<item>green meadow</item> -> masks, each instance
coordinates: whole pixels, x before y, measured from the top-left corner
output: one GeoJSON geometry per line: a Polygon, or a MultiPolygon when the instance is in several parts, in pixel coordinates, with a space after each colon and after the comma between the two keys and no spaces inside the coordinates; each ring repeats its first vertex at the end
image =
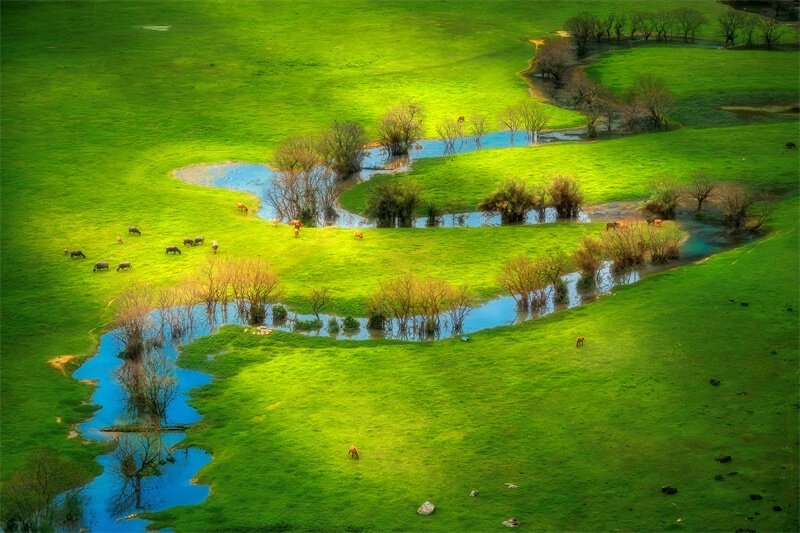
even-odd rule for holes
{"type": "MultiPolygon", "coordinates": [[[[522,324],[475,333],[469,342],[334,341],[279,333],[257,338],[234,325],[185,347],[180,364],[213,374],[215,382],[196,391],[191,402],[204,416],[185,440],[214,454],[196,480],[212,488],[203,504],[150,514],[155,526],[181,531],[357,530],[489,531],[513,515],[526,528],[544,531],[724,531],[742,528],[775,532],[798,530],[798,181],[798,155],[783,144],[800,140],[797,116],[742,120],[718,106],[797,103],[798,52],[685,47],[677,44],[618,50],[593,59],[586,72],[618,92],[643,68],[666,78],[676,100],[673,131],[591,142],[495,150],[421,161],[408,173],[377,179],[416,180],[433,201],[457,196],[472,208],[506,178],[542,180],[557,172],[577,176],[590,204],[643,198],[652,179],[669,175],[684,182],[694,170],[769,192],[776,202],[763,237],[697,264],[685,265],[616,291],[600,301],[522,324]],[[415,512],[426,499],[438,507],[429,518],[415,512]],[[345,456],[350,443],[362,452],[358,463],[345,456]],[[660,493],[662,484],[680,488],[674,497],[660,493]],[[732,455],[731,464],[714,462],[719,455],[732,455]],[[587,337],[582,350],[573,346],[577,336],[587,337]]],[[[26,470],[31,455],[44,448],[96,475],[101,445],[69,436],[72,428],[92,415],[91,385],[70,379],[70,372],[96,351],[98,337],[110,329],[118,296],[134,282],[168,288],[206,263],[207,248],[166,257],[164,247],[198,234],[220,242],[220,257],[264,257],[280,275],[290,308],[306,312],[309,289],[329,286],[335,314],[362,316],[365,299],[381,284],[404,270],[466,284],[484,301],[500,293],[494,277],[504,262],[515,256],[574,250],[583,235],[604,232],[602,223],[490,228],[365,229],[362,243],[345,228],[304,229],[300,237],[235,209],[235,202],[257,203],[247,194],[186,184],[171,174],[185,165],[231,161],[266,162],[276,145],[291,135],[322,129],[335,120],[357,120],[371,135],[386,108],[410,99],[423,105],[430,128],[443,118],[481,113],[490,117],[528,97],[528,83],[520,74],[531,65],[535,39],[551,37],[573,14],[694,7],[712,21],[726,8],[714,1],[465,1],[298,2],[279,1],[1,2],[0,7],[0,392],[0,482],[26,470]],[[47,361],[66,354],[75,357],[63,373],[47,361]],[[110,260],[113,271],[93,273],[91,267],[98,260],[110,260]],[[82,249],[88,259],[69,259],[63,249],[82,249]],[[117,261],[132,261],[132,271],[113,272],[117,261]],[[133,223],[143,235],[127,235],[133,223]]],[[[548,106],[552,128],[579,127],[585,119],[573,111],[548,106]]],[[[345,207],[360,212],[369,184],[352,187],[341,197],[345,207]]],[[[702,38],[717,39],[715,23],[702,27],[702,38]]]]}

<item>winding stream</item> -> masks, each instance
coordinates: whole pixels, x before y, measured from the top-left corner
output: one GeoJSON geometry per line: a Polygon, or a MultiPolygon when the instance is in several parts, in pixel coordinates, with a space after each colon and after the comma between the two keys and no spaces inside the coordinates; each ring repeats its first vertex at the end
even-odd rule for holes
{"type": "MultiPolygon", "coordinates": [[[[158,443],[170,458],[160,468],[160,474],[143,478],[136,490],[120,476],[114,453],[98,457],[105,471],[84,488],[87,501],[84,525],[95,531],[122,532],[143,531],[148,523],[135,515],[142,511],[156,511],[179,505],[192,505],[202,502],[209,495],[209,487],[196,485],[190,482],[200,469],[212,460],[205,451],[193,448],[174,449],[186,435],[180,432],[163,432],[158,443]]],[[[361,340],[373,338],[391,338],[417,341],[461,335],[465,341],[468,334],[484,329],[513,324],[586,303],[612,291],[616,286],[634,283],[644,275],[675,266],[647,267],[622,274],[612,274],[608,262],[598,274],[596,286],[590,290],[580,289],[576,272],[563,277],[568,289],[568,302],[555,304],[549,288],[547,304],[531,312],[519,312],[511,296],[496,298],[470,310],[460,331],[454,331],[446,316],[439,331],[433,336],[402,334],[392,321],[384,331],[368,330],[365,319],[357,319],[360,327],[350,332],[328,333],[328,321],[341,318],[321,314],[322,329],[299,332],[315,336],[330,336],[344,340],[361,340]]],[[[144,446],[143,435],[132,433],[111,433],[101,429],[135,422],[125,408],[125,395],[113,372],[122,364],[117,355],[123,347],[113,331],[102,336],[97,354],[75,371],[74,378],[95,382],[98,386],[91,400],[100,407],[93,418],[79,426],[80,433],[89,438],[103,440],[118,438],[120,445],[144,446]]],[[[261,199],[262,206],[257,215],[265,220],[275,217],[263,195],[274,174],[266,165],[227,163],[214,165],[198,165],[177,170],[174,175],[188,182],[249,192],[261,199]]],[[[385,158],[380,149],[370,149],[363,166],[373,168],[362,171],[360,179],[368,179],[375,174],[409,169],[414,159],[442,156],[444,149],[443,141],[430,140],[421,142],[408,159],[398,161],[385,158]]],[[[187,404],[188,392],[191,388],[211,382],[211,378],[203,373],[176,368],[180,394],[168,407],[166,425],[192,424],[200,419],[199,413],[187,404]]],[[[714,228],[690,222],[682,223],[690,236],[682,248],[683,261],[699,259],[729,246],[714,228]]],[[[201,336],[213,333],[222,324],[241,323],[232,304],[226,313],[218,313],[214,320],[209,321],[202,305],[190,309],[194,316],[193,327],[179,342],[188,343],[201,336]]],[[[500,225],[500,219],[476,212],[462,215],[445,215],[442,220],[444,226],[473,226],[500,225]]],[[[513,146],[507,132],[496,132],[483,137],[481,148],[495,148],[513,146]]],[[[373,225],[362,217],[340,210],[336,225],[342,227],[363,227],[373,225]]],[[[580,131],[544,133],[540,138],[540,143],[582,139],[580,131]]],[[[309,320],[314,316],[290,313],[289,320],[267,322],[267,327],[294,332],[294,319],[309,320]]],[[[173,363],[177,357],[178,346],[165,335],[164,354],[173,363]]],[[[526,223],[552,222],[556,220],[554,211],[545,211],[543,219],[534,212],[526,223]]],[[[456,144],[455,153],[464,153],[478,148],[472,139],[456,144]]],[[[518,133],[513,144],[520,146],[527,144],[525,133],[518,133]]],[[[589,214],[581,213],[577,222],[590,222],[589,214]]],[[[416,221],[415,226],[425,226],[425,218],[416,221]]],[[[601,219],[609,213],[595,209],[601,219]]]]}

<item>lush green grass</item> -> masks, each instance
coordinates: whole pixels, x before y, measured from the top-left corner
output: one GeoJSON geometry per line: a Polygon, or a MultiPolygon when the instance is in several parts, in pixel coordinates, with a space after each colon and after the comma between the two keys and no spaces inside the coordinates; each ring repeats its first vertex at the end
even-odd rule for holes
{"type": "Polygon", "coordinates": [[[739,50],[678,47],[669,46],[645,46],[602,54],[586,69],[591,77],[620,95],[632,85],[637,75],[646,72],[664,78],[675,99],[674,110],[670,118],[674,123],[692,126],[713,127],[738,123],[739,119],[733,113],[719,110],[719,106],[759,106],[778,103],[797,105],[798,78],[800,78],[800,62],[796,51],[739,50]]]}
{"type": "Polygon", "coordinates": [[[351,188],[342,195],[342,203],[349,209],[361,212],[369,189],[384,180],[413,180],[418,182],[429,199],[441,203],[458,195],[469,209],[473,209],[506,179],[520,178],[531,183],[544,183],[555,174],[571,174],[577,178],[589,204],[594,204],[623,199],[640,199],[646,196],[650,184],[655,179],[667,176],[682,182],[688,181],[692,171],[704,170],[717,179],[742,182],[757,187],[779,185],[794,191],[798,178],[798,151],[785,148],[786,141],[800,139],[800,132],[797,122],[766,125],[695,130],[690,129],[580,144],[557,144],[528,147],[487,150],[444,158],[418,160],[411,172],[398,175],[385,175],[351,188]]]}
{"type": "MultiPolygon", "coordinates": [[[[253,202],[246,195],[191,186],[170,178],[170,170],[193,163],[235,160],[264,161],[274,146],[290,134],[321,128],[334,119],[358,120],[371,130],[386,107],[411,97],[425,105],[430,125],[445,117],[481,112],[490,116],[525,97],[527,85],[517,73],[527,67],[534,48],[526,39],[544,37],[575,12],[620,9],[618,2],[363,2],[359,3],[277,2],[12,2],[0,2],[2,177],[0,181],[0,305],[2,480],[21,468],[30,451],[46,446],[88,466],[97,448],[67,437],[70,425],[88,417],[89,386],[67,379],[44,362],[57,355],[89,356],[112,315],[114,298],[133,280],[168,286],[203,262],[206,251],[194,249],[179,257],[164,257],[163,247],[199,233],[220,241],[223,255],[268,257],[284,276],[293,304],[315,283],[330,285],[337,296],[337,309],[354,312],[367,293],[409,256],[422,272],[469,283],[483,295],[490,293],[495,269],[508,255],[573,245],[583,230],[596,231],[597,227],[507,228],[496,230],[368,231],[357,249],[349,231],[304,231],[300,241],[232,208],[235,201],[253,202]],[[133,272],[92,274],[90,266],[96,260],[131,260],[133,272]],[[89,260],[70,260],[61,254],[63,248],[83,248],[89,260]],[[137,223],[145,235],[128,238],[127,225],[137,223]],[[166,32],[143,29],[148,25],[170,26],[166,32]],[[122,246],[113,241],[118,234],[126,240],[122,246]]],[[[753,152],[759,163],[747,168],[760,180],[777,166],[776,182],[792,182],[780,154],[753,152]]],[[[520,343],[496,340],[499,351],[511,346],[519,354],[540,347],[558,353],[532,324],[520,343]]],[[[424,370],[424,365],[407,359],[405,345],[377,346],[374,356],[395,355],[424,370]]],[[[455,359],[445,343],[410,348],[416,353],[443,355],[442,361],[455,359]]],[[[358,351],[368,357],[374,345],[345,347],[329,344],[320,353],[358,351]]],[[[637,2],[636,10],[660,9],[677,5],[699,5],[692,2],[637,2]]],[[[295,521],[289,504],[261,522],[295,521]]],[[[626,330],[614,322],[608,342],[626,343],[626,330]]],[[[770,130],[726,130],[724,135],[762,137],[770,130]]],[[[559,113],[553,126],[575,124],[576,114],[559,113]]],[[[553,167],[571,167],[575,155],[565,151],[553,167]]],[[[712,18],[725,7],[710,1],[700,6],[712,18]]],[[[796,269],[782,277],[786,287],[797,287],[796,269]]],[[[742,266],[741,279],[756,279],[760,271],[742,266]]],[[[311,350],[317,347],[312,340],[283,340],[311,350]]],[[[253,472],[247,468],[222,475],[247,479],[253,472]]],[[[618,308],[619,320],[641,316],[639,307],[627,314],[618,308]]],[[[528,509],[531,497],[520,492],[516,503],[528,509]]],[[[669,137],[640,137],[643,147],[669,137]]],[[[214,514],[213,501],[192,511],[214,514]]],[[[620,183],[618,197],[637,196],[620,183]]],[[[474,468],[491,471],[494,463],[489,459],[474,468]]],[[[215,443],[215,459],[230,453],[215,443]]],[[[738,144],[722,144],[738,156],[738,144]]],[[[742,359],[750,344],[732,354],[742,359]]],[[[551,501],[543,510],[561,513],[551,501]]],[[[764,430],[769,439],[777,439],[778,431],[764,430]]],[[[684,316],[668,321],[679,329],[684,316]]],[[[510,330],[501,334],[505,340],[517,334],[510,330]]],[[[243,436],[238,428],[227,440],[243,436]]],[[[786,216],[777,227],[789,228],[786,216]]],[[[365,388],[364,397],[378,395],[365,388]]]]}
{"type": "Polygon", "coordinates": [[[774,221],[778,230],[765,240],[645,280],[589,305],[520,326],[473,334],[469,343],[338,342],[279,333],[259,338],[235,326],[186,348],[181,363],[214,374],[216,382],[195,393],[195,402],[205,417],[188,442],[209,449],[215,458],[198,479],[213,486],[210,498],[198,507],[162,512],[156,526],[173,525],[185,531],[298,529],[311,530],[487,531],[501,528],[500,521],[512,516],[538,531],[672,530],[683,531],[726,531],[748,527],[761,531],[797,530],[798,345],[798,287],[787,292],[783,280],[796,277],[798,266],[798,201],[781,206],[774,221]],[[427,499],[439,507],[432,517],[419,517],[414,510],[427,499]],[[357,463],[345,456],[350,443],[360,448],[361,460],[357,463]],[[663,484],[679,488],[676,496],[661,494],[663,484]],[[579,334],[587,339],[583,349],[573,347],[579,334]],[[731,464],[714,462],[720,455],[732,455],[731,464]],[[749,302],[749,307],[728,304],[728,298],[749,302]],[[762,494],[764,501],[750,501],[752,493],[762,494]],[[515,491],[504,487],[506,481],[520,485],[515,491]],[[472,488],[481,491],[477,498],[468,497],[472,488]]]}

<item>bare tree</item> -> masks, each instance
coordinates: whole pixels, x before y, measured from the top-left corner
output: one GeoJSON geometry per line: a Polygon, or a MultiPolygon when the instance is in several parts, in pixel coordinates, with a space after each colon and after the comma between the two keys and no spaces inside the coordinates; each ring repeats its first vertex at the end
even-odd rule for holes
{"type": "Polygon", "coordinates": [[[472,309],[475,305],[476,301],[475,297],[471,294],[467,286],[463,285],[456,288],[451,288],[450,292],[447,298],[447,312],[452,325],[453,333],[457,333],[462,331],[464,322],[472,309]]]}
{"type": "Polygon", "coordinates": [[[328,287],[314,288],[308,294],[308,301],[317,320],[320,321],[319,315],[320,311],[330,304],[330,296],[328,287]]]}
{"type": "Polygon", "coordinates": [[[606,110],[606,106],[602,99],[601,88],[590,79],[581,70],[577,75],[573,77],[568,89],[568,94],[573,106],[580,110],[586,116],[587,122],[587,137],[596,137],[597,133],[597,128],[596,123],[603,115],[606,110]]]}
{"type": "Polygon", "coordinates": [[[561,39],[550,39],[545,41],[542,45],[537,47],[537,58],[536,67],[541,73],[543,79],[548,78],[553,80],[557,86],[563,84],[565,74],[575,61],[575,57],[571,47],[568,41],[561,39]]]}
{"type": "Polygon", "coordinates": [[[365,146],[367,142],[366,132],[360,124],[353,122],[344,122],[334,121],[331,125],[322,135],[320,143],[320,150],[328,168],[332,170],[338,179],[343,180],[360,171],[363,160],[366,155],[365,146]]]}
{"type": "Polygon", "coordinates": [[[672,94],[663,78],[647,73],[638,76],[634,82],[633,86],[628,90],[628,100],[641,102],[642,107],[647,111],[649,117],[656,128],[665,128],[668,124],[668,116],[673,104],[673,99],[672,94]]]}
{"type": "Polygon", "coordinates": [[[730,229],[732,233],[739,233],[747,228],[747,221],[751,216],[751,209],[757,200],[752,193],[741,187],[737,186],[728,186],[723,193],[723,213],[722,217],[723,221],[730,229]]]}
{"type": "Polygon", "coordinates": [[[478,207],[483,212],[500,213],[502,224],[518,223],[524,221],[528,211],[532,209],[537,209],[544,205],[544,199],[542,193],[539,189],[529,187],[523,182],[519,180],[507,180],[491,195],[480,203],[478,207]]]}
{"type": "Polygon", "coordinates": [[[726,48],[730,43],[730,46],[734,46],[738,30],[741,28],[744,20],[744,14],[740,11],[730,8],[729,8],[717,18],[718,20],[722,34],[725,40],[724,45],[726,48]]]}
{"type": "Polygon", "coordinates": [[[583,57],[588,50],[588,43],[595,35],[595,16],[587,13],[582,13],[567,20],[565,24],[565,28],[570,34],[577,48],[578,57],[583,57]]]}
{"type": "Polygon", "coordinates": [[[714,192],[717,186],[717,181],[704,171],[694,171],[691,176],[689,185],[685,189],[686,194],[697,201],[697,210],[698,214],[702,210],[703,204],[714,192]]]}
{"type": "Polygon", "coordinates": [[[151,316],[154,305],[153,291],[150,286],[142,284],[132,284],[117,300],[117,310],[114,320],[115,328],[113,334],[123,345],[122,355],[124,359],[137,360],[145,353],[147,339],[155,334],[155,324],[151,316]]]}
{"type": "Polygon", "coordinates": [[[230,262],[232,274],[230,283],[233,295],[237,302],[240,314],[251,324],[257,324],[263,322],[266,317],[266,307],[279,301],[282,294],[279,276],[264,260],[252,258],[234,260],[230,262]]]}
{"type": "Polygon", "coordinates": [[[423,136],[424,132],[422,125],[424,113],[421,106],[411,101],[390,109],[386,112],[377,128],[378,141],[388,154],[395,156],[408,154],[413,145],[423,136]]]}
{"type": "Polygon", "coordinates": [[[748,48],[752,48],[755,40],[755,35],[760,21],[760,17],[754,14],[747,14],[742,18],[741,29],[741,33],[748,48]]]}
{"type": "Polygon", "coordinates": [[[564,303],[568,301],[568,293],[567,286],[562,278],[567,272],[571,265],[569,257],[562,250],[550,251],[541,259],[541,274],[544,278],[553,287],[554,295],[554,301],[558,303],[564,303]]]}
{"type": "Polygon", "coordinates": [[[489,131],[489,127],[486,115],[481,114],[477,114],[470,117],[469,121],[470,133],[475,143],[477,148],[481,148],[482,137],[489,131]]]}
{"type": "Polygon", "coordinates": [[[422,316],[422,320],[419,326],[419,331],[420,335],[431,335],[439,331],[440,325],[440,318],[446,307],[446,301],[451,288],[445,281],[437,278],[429,277],[419,280],[417,284],[418,296],[418,306],[422,316]]]}
{"type": "Polygon", "coordinates": [[[527,100],[519,105],[519,115],[522,121],[522,126],[527,132],[528,141],[538,145],[539,136],[546,126],[549,118],[537,101],[527,100]]]}
{"type": "Polygon", "coordinates": [[[696,34],[699,30],[706,22],[705,16],[695,9],[686,7],[677,8],[673,13],[674,21],[679,31],[683,33],[684,42],[687,42],[691,36],[691,42],[694,43],[696,34]]]}
{"type": "Polygon", "coordinates": [[[443,141],[445,146],[444,154],[452,154],[455,150],[455,142],[463,138],[463,127],[461,122],[456,119],[451,117],[436,125],[436,129],[439,136],[443,141]]]}
{"type": "Polygon", "coordinates": [[[672,11],[662,11],[661,12],[653,13],[651,17],[652,24],[657,36],[657,40],[667,41],[674,24],[674,16],[672,11]]]}
{"type": "Polygon", "coordinates": [[[634,12],[630,17],[630,38],[632,41],[637,32],[640,31],[644,20],[646,17],[646,13],[640,12],[634,12]]]}
{"type": "Polygon", "coordinates": [[[758,28],[761,34],[764,45],[769,49],[772,49],[773,45],[779,41],[783,33],[784,28],[778,24],[774,18],[762,19],[758,24],[758,28]]]}
{"type": "Polygon", "coordinates": [[[627,22],[627,18],[625,14],[620,13],[614,15],[612,27],[615,34],[618,42],[621,40],[621,36],[626,26],[627,22]]]}
{"type": "Polygon", "coordinates": [[[652,13],[639,13],[637,23],[638,21],[638,28],[640,33],[644,38],[645,42],[648,42],[655,29],[655,25],[654,21],[655,15],[652,13]]]}
{"type": "Polygon", "coordinates": [[[514,143],[515,134],[522,124],[522,118],[520,114],[518,106],[512,105],[503,110],[498,116],[498,122],[504,127],[508,129],[512,146],[514,143]]]}

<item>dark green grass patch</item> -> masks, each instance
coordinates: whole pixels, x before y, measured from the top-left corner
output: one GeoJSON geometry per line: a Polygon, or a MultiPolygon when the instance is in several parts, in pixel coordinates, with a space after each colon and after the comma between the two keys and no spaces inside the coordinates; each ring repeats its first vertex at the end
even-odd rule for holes
{"type": "MultiPolygon", "coordinates": [[[[586,69],[591,77],[617,94],[621,94],[631,86],[639,74],[648,73],[664,79],[675,99],[674,111],[669,118],[672,122],[688,126],[713,127],[741,123],[733,112],[717,109],[721,106],[747,106],[758,107],[773,104],[795,105],[794,118],[797,118],[797,93],[800,76],[800,62],[796,51],[738,50],[652,46],[644,46],[601,55],[586,69]]],[[[776,115],[774,119],[787,120],[786,116],[776,115]]],[[[767,114],[760,120],[767,120],[767,114]]]]}

